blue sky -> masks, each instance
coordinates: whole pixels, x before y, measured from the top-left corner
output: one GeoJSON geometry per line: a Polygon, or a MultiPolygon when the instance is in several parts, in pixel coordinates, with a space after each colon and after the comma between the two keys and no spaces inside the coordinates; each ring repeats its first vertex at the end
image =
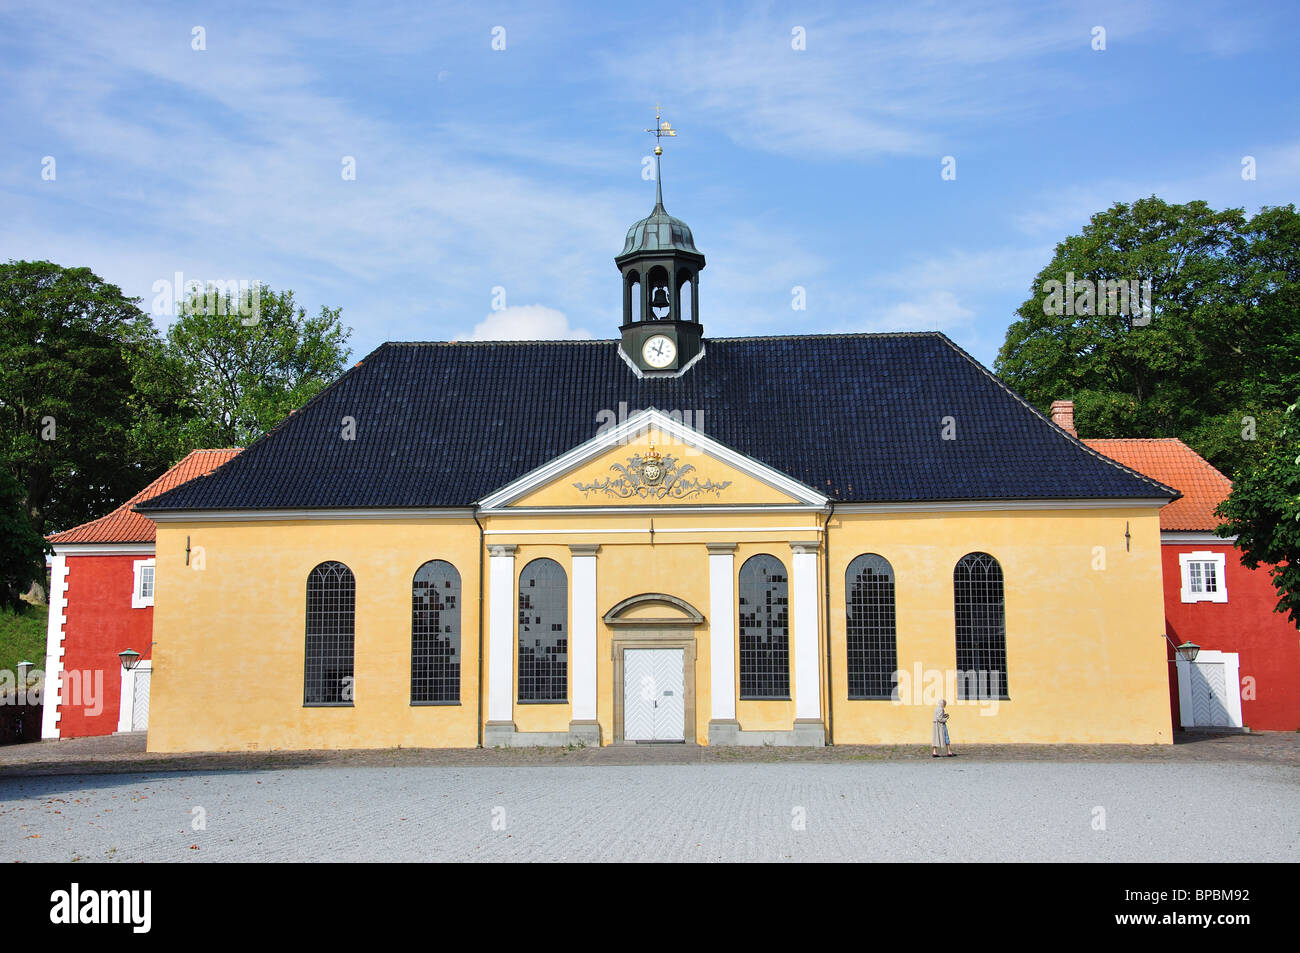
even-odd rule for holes
{"type": "Polygon", "coordinates": [[[264,3],[0,4],[0,256],[89,266],[152,309],[155,281],[246,279],[292,289],[305,307],[342,306],[356,358],[386,340],[446,340],[463,336],[616,337],[621,296],[614,262],[628,225],[651,210],[654,184],[641,177],[656,102],[681,134],[664,145],[665,206],[690,224],[707,261],[699,294],[706,335],[942,329],[987,365],[1054,244],[1112,202],[1150,195],[1247,208],[1295,202],[1300,190],[1300,69],[1295,51],[1300,5],[1232,3],[538,4],[442,4],[427,1],[405,6],[264,3]],[[806,311],[792,310],[792,287],[806,288],[806,311]],[[1255,157],[1257,179],[1242,180],[1242,157],[1255,157]],[[943,156],[956,158],[956,179],[941,178],[943,156]],[[342,177],[343,156],[355,157],[356,180],[342,177]],[[44,157],[55,157],[55,179],[42,179],[44,157]],[[1095,26],[1105,28],[1105,50],[1092,49],[1095,26]],[[505,288],[505,310],[493,311],[494,288],[505,288]],[[493,50],[494,28],[504,28],[505,50],[493,50]],[[803,28],[806,49],[793,49],[794,28],[803,28]],[[202,27],[206,50],[194,50],[194,27],[202,27]]]}

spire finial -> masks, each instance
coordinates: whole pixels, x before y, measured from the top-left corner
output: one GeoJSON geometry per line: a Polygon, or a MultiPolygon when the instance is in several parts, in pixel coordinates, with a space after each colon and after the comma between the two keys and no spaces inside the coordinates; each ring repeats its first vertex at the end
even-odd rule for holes
{"type": "Polygon", "coordinates": [[[662,192],[660,159],[663,151],[659,140],[665,136],[675,137],[677,133],[666,120],[662,119],[660,106],[656,104],[656,127],[644,130],[656,136],[656,144],[654,150],[656,166],[656,205],[662,208],[662,192]]]}

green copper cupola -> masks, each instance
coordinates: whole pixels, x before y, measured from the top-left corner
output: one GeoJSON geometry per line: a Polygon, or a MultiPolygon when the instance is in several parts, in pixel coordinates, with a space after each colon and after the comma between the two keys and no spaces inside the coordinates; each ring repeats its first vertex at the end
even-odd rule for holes
{"type": "Polygon", "coordinates": [[[702,329],[699,316],[698,279],[706,260],[694,244],[692,232],[684,222],[668,214],[663,203],[660,158],[663,150],[657,141],[664,136],[676,136],[676,131],[657,114],[656,127],[647,131],[655,135],[656,204],[650,214],[629,228],[623,250],[615,259],[623,280],[622,348],[625,355],[645,372],[674,372],[684,367],[701,349],[702,329]]]}

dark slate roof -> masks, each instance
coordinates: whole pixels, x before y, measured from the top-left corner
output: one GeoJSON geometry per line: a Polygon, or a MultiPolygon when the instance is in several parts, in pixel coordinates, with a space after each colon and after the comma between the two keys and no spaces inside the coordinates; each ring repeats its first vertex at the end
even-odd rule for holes
{"type": "Polygon", "coordinates": [[[597,434],[601,409],[703,411],[702,430],[713,438],[840,501],[878,502],[1004,499],[1173,498],[1177,492],[1091,450],[1046,419],[942,334],[916,333],[707,339],[705,355],[682,377],[637,378],[617,352],[618,341],[385,343],[267,435],[218,470],[140,505],[141,510],[467,506],[597,434]],[[956,418],[957,440],[939,439],[944,416],[956,418]],[[356,419],[355,441],[340,439],[344,417],[356,419]]]}

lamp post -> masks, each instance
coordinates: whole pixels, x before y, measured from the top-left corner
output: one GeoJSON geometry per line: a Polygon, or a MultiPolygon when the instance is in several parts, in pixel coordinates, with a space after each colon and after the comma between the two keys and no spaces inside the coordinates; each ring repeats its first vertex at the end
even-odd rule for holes
{"type": "Polygon", "coordinates": [[[128,647],[118,655],[124,671],[133,671],[136,667],[141,657],[140,653],[136,652],[128,647]]]}
{"type": "Polygon", "coordinates": [[[1195,643],[1186,641],[1180,645],[1175,645],[1166,633],[1161,633],[1166,640],[1174,648],[1177,658],[1190,663],[1195,661],[1199,653],[1201,647],[1195,643]]]}
{"type": "Polygon", "coordinates": [[[18,683],[16,690],[15,702],[18,707],[15,722],[16,736],[19,741],[25,740],[25,707],[27,703],[26,693],[27,683],[30,671],[34,667],[34,663],[27,661],[21,661],[16,666],[18,674],[18,683]]]}

